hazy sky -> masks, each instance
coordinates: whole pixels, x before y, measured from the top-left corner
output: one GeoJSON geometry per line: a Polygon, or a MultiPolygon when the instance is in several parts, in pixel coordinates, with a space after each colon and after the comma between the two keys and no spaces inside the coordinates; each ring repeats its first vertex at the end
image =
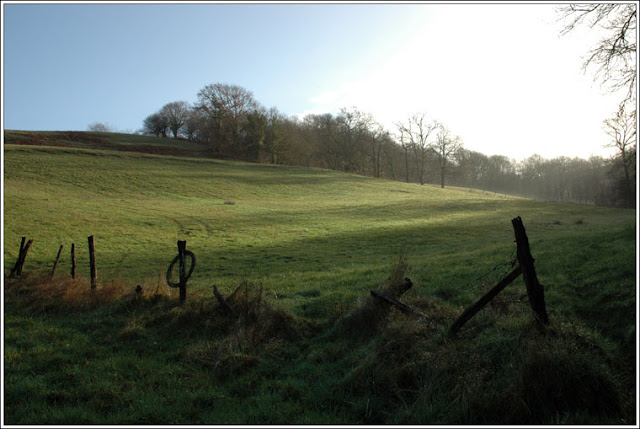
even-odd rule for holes
{"type": "Polygon", "coordinates": [[[395,131],[394,122],[405,120],[411,113],[422,112],[444,123],[454,135],[459,135],[468,149],[520,159],[536,153],[546,157],[606,155],[602,121],[613,114],[622,95],[608,95],[593,79],[593,73],[583,74],[581,62],[597,36],[587,29],[561,37],[554,4],[541,4],[223,4],[15,4],[3,2],[3,128],[30,130],[85,130],[91,122],[106,122],[121,131],[137,131],[145,117],[172,101],[196,102],[197,92],[209,83],[235,84],[250,90],[261,104],[301,118],[305,113],[336,113],[342,107],[354,107],[370,113],[390,131],[395,131]]]}

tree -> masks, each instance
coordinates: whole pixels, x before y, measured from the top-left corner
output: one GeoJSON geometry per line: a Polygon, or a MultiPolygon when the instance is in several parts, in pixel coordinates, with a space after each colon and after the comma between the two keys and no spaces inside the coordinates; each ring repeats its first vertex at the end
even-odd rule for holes
{"type": "Polygon", "coordinates": [[[264,149],[270,163],[277,164],[279,160],[279,156],[284,149],[285,141],[285,136],[283,123],[285,119],[275,107],[271,107],[266,114],[266,123],[264,141],[264,149]]]}
{"type": "Polygon", "coordinates": [[[172,131],[174,138],[178,137],[178,133],[185,123],[188,117],[190,110],[188,103],[183,101],[178,101],[165,104],[158,113],[166,118],[168,128],[172,131]]]}
{"type": "Polygon", "coordinates": [[[248,114],[260,107],[251,92],[240,86],[217,83],[208,85],[198,92],[198,102],[195,108],[206,114],[208,121],[208,128],[207,136],[214,152],[233,157],[238,149],[237,145],[243,123],[246,119],[248,114]]]}
{"type": "Polygon", "coordinates": [[[396,161],[401,155],[401,146],[396,143],[391,136],[389,132],[386,132],[382,141],[381,146],[381,150],[384,156],[386,168],[384,170],[386,174],[383,175],[381,171],[381,176],[387,177],[394,181],[397,180],[396,175],[396,161]]]}
{"type": "Polygon", "coordinates": [[[596,67],[596,79],[600,79],[602,84],[608,84],[610,90],[615,91],[626,88],[627,93],[621,104],[621,110],[627,103],[635,106],[636,70],[636,19],[637,7],[636,3],[628,4],[619,3],[617,4],[572,4],[563,6],[558,9],[562,20],[569,20],[560,34],[567,34],[586,23],[590,28],[598,27],[605,30],[605,34],[588,54],[582,67],[585,71],[591,66],[596,67]]]}
{"type": "Polygon", "coordinates": [[[364,145],[370,127],[373,123],[373,119],[371,115],[360,111],[357,108],[353,107],[349,109],[345,108],[340,109],[340,113],[336,118],[336,127],[330,129],[330,134],[335,146],[339,162],[338,166],[343,171],[360,172],[365,166],[359,164],[360,155],[364,155],[365,151],[364,145]]]}
{"type": "Polygon", "coordinates": [[[379,179],[381,172],[381,156],[385,142],[389,140],[389,134],[379,123],[373,123],[369,138],[371,146],[371,154],[372,176],[379,179]]]}
{"type": "Polygon", "coordinates": [[[315,158],[319,165],[328,169],[337,170],[340,162],[339,149],[336,143],[335,128],[337,127],[336,120],[331,113],[324,114],[309,114],[304,117],[301,125],[303,137],[302,141],[307,149],[301,148],[306,155],[304,165],[307,166],[312,166],[313,159],[315,158]]]}
{"type": "Polygon", "coordinates": [[[246,121],[242,124],[241,135],[238,143],[239,156],[243,159],[250,161],[256,162],[260,160],[260,152],[264,144],[265,136],[265,131],[267,123],[266,113],[258,109],[256,109],[246,115],[246,121]]]}
{"type": "Polygon", "coordinates": [[[158,137],[167,137],[167,132],[169,125],[167,117],[162,114],[158,112],[150,115],[143,121],[143,131],[149,133],[156,135],[158,137]]]}
{"type": "Polygon", "coordinates": [[[487,189],[486,185],[488,174],[488,169],[489,161],[487,156],[481,153],[464,149],[460,149],[456,155],[458,167],[458,175],[459,185],[474,188],[487,189]]]}
{"type": "MultiPolygon", "coordinates": [[[[416,162],[418,173],[418,178],[421,185],[425,184],[425,175],[431,146],[430,137],[434,131],[440,128],[440,124],[435,120],[429,123],[426,121],[426,114],[422,113],[417,113],[408,118],[407,122],[396,124],[401,134],[401,145],[412,148],[416,162]],[[403,142],[406,137],[408,139],[408,143],[403,142]]],[[[408,180],[408,171],[407,173],[407,182],[408,180]]]]}
{"type": "Polygon", "coordinates": [[[196,109],[189,109],[186,115],[184,124],[182,128],[183,135],[189,140],[202,141],[206,141],[207,139],[206,133],[207,129],[207,119],[203,112],[196,109]]]}
{"type": "Polygon", "coordinates": [[[612,139],[611,143],[607,146],[617,149],[618,154],[614,161],[614,165],[622,170],[623,176],[620,188],[623,201],[628,205],[633,205],[635,193],[635,177],[636,149],[636,118],[635,111],[628,113],[619,110],[614,117],[604,121],[604,130],[612,139]]]}
{"type": "Polygon", "coordinates": [[[400,146],[402,150],[404,155],[405,173],[405,180],[408,184],[410,180],[409,176],[410,174],[409,161],[409,154],[412,149],[412,143],[408,136],[409,133],[405,131],[404,127],[400,124],[396,124],[399,132],[399,138],[400,146]]]}
{"type": "Polygon", "coordinates": [[[103,122],[96,122],[92,123],[87,127],[88,131],[97,132],[113,132],[113,131],[112,127],[108,124],[103,122]]]}
{"type": "Polygon", "coordinates": [[[445,186],[445,176],[448,163],[450,163],[455,153],[462,148],[462,142],[459,136],[451,137],[450,132],[446,127],[439,124],[435,146],[435,149],[438,155],[438,158],[440,170],[441,186],[443,189],[445,186]]]}

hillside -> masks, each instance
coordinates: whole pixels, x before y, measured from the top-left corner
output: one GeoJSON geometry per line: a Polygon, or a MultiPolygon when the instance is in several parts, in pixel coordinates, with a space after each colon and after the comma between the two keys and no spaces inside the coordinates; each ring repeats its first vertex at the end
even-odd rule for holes
{"type": "Polygon", "coordinates": [[[165,140],[135,136],[65,140],[64,133],[39,133],[46,145],[10,143],[19,132],[6,132],[4,152],[5,368],[6,424],[66,423],[123,424],[174,423],[299,423],[494,424],[615,423],[635,421],[635,211],[538,202],[469,190],[392,182],[324,170],[242,163],[197,157],[157,155],[165,140]],[[443,334],[457,316],[497,282],[508,268],[515,249],[511,218],[523,217],[540,281],[544,284],[552,326],[544,331],[535,326],[520,278],[466,325],[458,340],[446,340],[443,334]],[[401,298],[428,316],[422,321],[392,310],[384,321],[353,331],[371,290],[388,286],[389,278],[409,276],[415,286],[401,298]],[[188,285],[187,307],[177,307],[177,292],[164,283],[165,270],[176,254],[176,240],[186,240],[198,263],[188,285]],[[237,325],[221,316],[210,288],[214,283],[226,297],[243,284],[246,297],[258,297],[262,330],[247,324],[253,307],[248,307],[237,325]],[[100,306],[88,293],[88,235],[96,238],[100,306]],[[16,258],[22,235],[35,240],[25,265],[25,279],[6,279],[16,258]],[[61,243],[66,247],[54,281],[46,279],[61,243]],[[79,280],[69,281],[71,243],[75,243],[79,280]],[[135,299],[134,288],[142,286],[142,301],[135,299]],[[601,402],[602,391],[614,399],[601,402]],[[104,375],[98,385],[94,374],[104,375]]]}
{"type": "Polygon", "coordinates": [[[204,156],[205,148],[200,144],[181,139],[163,138],[121,133],[66,131],[30,131],[4,130],[5,144],[16,145],[25,145],[48,146],[108,150],[127,151],[153,154],[186,156],[204,156]]]}

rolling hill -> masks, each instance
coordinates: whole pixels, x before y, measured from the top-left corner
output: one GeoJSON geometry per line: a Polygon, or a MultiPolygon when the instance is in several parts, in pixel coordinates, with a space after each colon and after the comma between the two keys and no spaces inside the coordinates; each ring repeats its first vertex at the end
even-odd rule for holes
{"type": "Polygon", "coordinates": [[[200,145],[183,141],[121,134],[5,131],[4,156],[5,369],[5,423],[13,424],[72,423],[201,423],[312,423],[481,424],[621,423],[635,421],[635,211],[542,202],[466,189],[423,186],[363,177],[326,170],[256,164],[210,159],[200,145]],[[544,285],[552,325],[544,330],[534,323],[520,278],[466,325],[458,340],[447,340],[443,333],[457,316],[497,282],[510,267],[515,249],[511,218],[523,217],[540,280],[544,285]],[[424,321],[393,311],[371,332],[346,329],[367,306],[370,289],[383,288],[395,277],[410,276],[414,286],[402,299],[428,316],[424,321]],[[163,275],[176,253],[176,240],[186,240],[198,263],[189,281],[187,306],[177,306],[177,291],[166,286],[163,275]],[[100,290],[112,292],[97,305],[88,293],[88,235],[95,236],[100,290]],[[221,316],[211,289],[214,283],[226,297],[244,296],[245,315],[235,323],[221,316]],[[24,278],[7,279],[23,236],[35,239],[26,261],[24,278]],[[71,242],[75,244],[79,279],[69,280],[71,242]],[[54,280],[47,279],[60,244],[66,248],[54,280]],[[265,323],[247,326],[250,313],[265,323]],[[601,401],[603,391],[614,399],[601,401]],[[142,298],[133,291],[141,284],[142,298]]]}

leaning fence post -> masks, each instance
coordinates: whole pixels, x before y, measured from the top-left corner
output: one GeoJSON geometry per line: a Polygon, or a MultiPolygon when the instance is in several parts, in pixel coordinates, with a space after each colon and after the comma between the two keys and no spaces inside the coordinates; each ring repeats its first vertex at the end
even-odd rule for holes
{"type": "Polygon", "coordinates": [[[97,285],[97,275],[96,258],[95,251],[94,236],[89,236],[88,238],[90,265],[91,285],[91,289],[95,289],[97,285]]]}
{"type": "Polygon", "coordinates": [[[534,259],[531,254],[527,235],[521,218],[518,216],[512,220],[517,246],[517,258],[520,265],[528,296],[531,307],[537,317],[543,324],[547,324],[549,321],[545,303],[543,286],[538,281],[534,265],[534,259]]]}
{"type": "Polygon", "coordinates": [[[470,307],[465,310],[454,322],[447,333],[451,336],[455,335],[461,327],[485,306],[505,288],[515,280],[522,272],[520,266],[518,266],[508,274],[493,288],[470,307]]]}
{"type": "Polygon", "coordinates": [[[62,245],[61,245],[58,252],[55,262],[53,266],[51,274],[51,278],[53,278],[54,277],[57,266],[62,252],[64,246],[62,245]]]}

